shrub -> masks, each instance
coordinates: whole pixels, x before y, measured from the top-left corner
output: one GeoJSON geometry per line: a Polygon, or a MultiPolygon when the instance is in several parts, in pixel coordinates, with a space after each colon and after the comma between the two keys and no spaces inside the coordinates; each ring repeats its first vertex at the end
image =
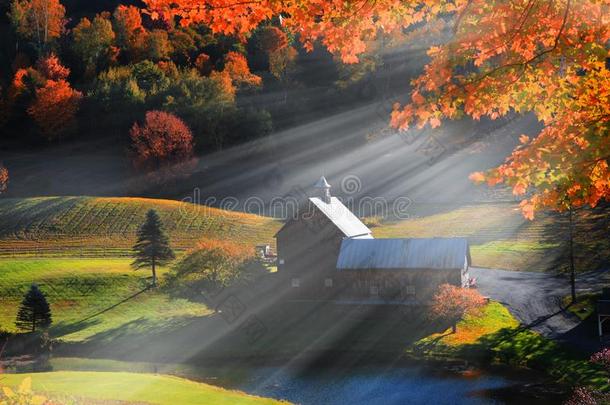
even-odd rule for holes
{"type": "Polygon", "coordinates": [[[177,264],[168,278],[168,285],[180,293],[192,298],[204,292],[214,292],[232,285],[239,280],[247,282],[251,281],[261,274],[266,271],[256,258],[253,249],[248,246],[227,241],[204,239],[177,264]]]}
{"type": "Polygon", "coordinates": [[[431,308],[431,312],[434,317],[447,320],[453,323],[453,330],[455,333],[457,321],[467,314],[472,315],[478,315],[481,309],[484,305],[486,301],[476,290],[463,288],[448,284],[440,285],[436,294],[435,294],[431,308]]]}
{"type": "Polygon", "coordinates": [[[131,142],[131,154],[134,167],[154,176],[157,180],[164,181],[176,176],[188,173],[196,163],[193,157],[193,137],[191,131],[182,120],[173,114],[161,111],[148,111],[142,126],[135,122],[130,132],[131,142]]]}

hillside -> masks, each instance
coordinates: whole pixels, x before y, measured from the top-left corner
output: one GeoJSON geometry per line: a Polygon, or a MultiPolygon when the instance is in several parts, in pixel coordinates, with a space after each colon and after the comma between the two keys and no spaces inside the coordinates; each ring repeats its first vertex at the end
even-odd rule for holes
{"type": "MultiPolygon", "coordinates": [[[[157,209],[166,225],[173,245],[179,250],[189,249],[202,237],[236,240],[250,244],[273,243],[273,235],[281,223],[272,219],[172,201],[128,198],[48,197],[50,198],[0,199],[0,329],[13,330],[18,303],[32,283],[36,282],[49,298],[54,316],[52,335],[67,341],[83,341],[104,338],[113,331],[117,333],[125,328],[134,333],[145,333],[188,324],[194,319],[207,316],[212,312],[205,305],[172,298],[164,291],[143,291],[148,282],[149,271],[132,271],[128,255],[137,228],[149,208],[157,209]]],[[[534,221],[527,221],[520,214],[515,203],[488,203],[457,206],[413,205],[410,218],[397,221],[383,221],[372,230],[376,237],[407,237],[460,236],[467,237],[471,244],[474,265],[515,270],[555,271],[566,266],[566,217],[554,214],[541,215],[534,221]]],[[[606,266],[609,260],[610,244],[605,237],[607,216],[605,207],[577,213],[575,246],[577,270],[584,271],[606,266]]],[[[161,276],[168,270],[160,269],[161,276]]]]}
{"type": "MultiPolygon", "coordinates": [[[[14,321],[19,303],[31,284],[36,282],[50,300],[54,321],[50,333],[67,341],[83,341],[126,326],[133,332],[141,333],[179,326],[194,318],[207,315],[211,312],[205,305],[172,298],[164,291],[144,291],[148,283],[149,271],[133,271],[129,255],[136,231],[148,210],[153,208],[158,211],[168,231],[172,245],[178,252],[188,249],[203,237],[238,241],[249,244],[273,243],[273,235],[280,223],[260,216],[238,213],[173,201],[136,198],[50,197],[41,198],[0,200],[0,308],[0,330],[14,331],[14,321]]],[[[159,272],[162,276],[168,269],[160,268],[159,272]]]]}
{"type": "MultiPolygon", "coordinates": [[[[372,229],[375,237],[467,237],[471,245],[472,260],[475,266],[515,270],[542,271],[563,271],[568,263],[567,253],[568,223],[566,214],[548,213],[539,213],[534,221],[527,220],[522,216],[517,203],[507,202],[495,202],[463,205],[432,205],[414,204],[411,208],[410,218],[397,221],[385,221],[379,226],[372,229]]],[[[578,271],[587,271],[606,266],[610,263],[610,243],[605,234],[608,225],[608,207],[599,207],[592,210],[581,210],[575,213],[574,230],[575,264],[578,271]]]]}
{"type": "Polygon", "coordinates": [[[38,256],[42,255],[111,256],[125,256],[135,240],[135,234],[149,209],[156,209],[159,213],[175,249],[182,250],[192,247],[196,241],[204,237],[208,238],[236,240],[250,244],[273,243],[273,236],[280,224],[272,219],[175,201],[138,198],[57,197],[20,199],[0,199],[0,256],[30,254],[38,256]]]}

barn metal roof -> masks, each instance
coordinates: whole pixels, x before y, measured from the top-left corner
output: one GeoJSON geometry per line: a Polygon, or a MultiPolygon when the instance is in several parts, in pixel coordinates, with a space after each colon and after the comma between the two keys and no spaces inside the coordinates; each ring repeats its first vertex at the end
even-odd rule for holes
{"type": "Polygon", "coordinates": [[[337,269],[342,270],[371,269],[459,269],[464,267],[465,261],[470,265],[470,254],[468,242],[465,238],[429,238],[425,239],[344,239],[342,243],[337,263],[337,269]]]}
{"type": "Polygon", "coordinates": [[[371,232],[369,228],[364,225],[339,199],[331,196],[330,203],[327,203],[318,197],[312,197],[308,199],[331,221],[346,236],[350,238],[359,237],[370,237],[371,232]]]}

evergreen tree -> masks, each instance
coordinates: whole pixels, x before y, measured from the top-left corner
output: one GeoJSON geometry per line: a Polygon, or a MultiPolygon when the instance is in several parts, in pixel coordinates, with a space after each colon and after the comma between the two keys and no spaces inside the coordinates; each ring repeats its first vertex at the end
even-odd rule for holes
{"type": "Polygon", "coordinates": [[[29,290],[22,301],[18,311],[15,324],[20,330],[34,332],[39,328],[46,328],[50,326],[52,322],[51,311],[45,296],[36,284],[32,284],[29,290]]]}
{"type": "Polygon", "coordinates": [[[163,229],[163,225],[156,211],[151,209],[147,212],[146,221],[140,228],[137,235],[138,239],[133,248],[135,259],[131,266],[137,269],[145,267],[151,267],[153,280],[151,285],[156,286],[156,266],[166,264],[176,257],[169,244],[169,240],[163,229]]]}

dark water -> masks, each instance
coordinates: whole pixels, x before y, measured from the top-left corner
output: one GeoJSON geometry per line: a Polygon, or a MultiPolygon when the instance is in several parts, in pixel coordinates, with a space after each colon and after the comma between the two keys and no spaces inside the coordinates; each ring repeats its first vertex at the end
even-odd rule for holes
{"type": "Polygon", "coordinates": [[[261,367],[250,373],[232,386],[248,393],[268,397],[287,400],[299,404],[326,404],[330,405],[351,404],[381,405],[390,404],[546,404],[562,403],[563,396],[541,391],[539,387],[528,387],[526,381],[519,381],[501,376],[477,373],[463,374],[413,366],[388,369],[372,368],[362,368],[347,370],[328,369],[302,372],[295,368],[285,367],[261,367]]]}

